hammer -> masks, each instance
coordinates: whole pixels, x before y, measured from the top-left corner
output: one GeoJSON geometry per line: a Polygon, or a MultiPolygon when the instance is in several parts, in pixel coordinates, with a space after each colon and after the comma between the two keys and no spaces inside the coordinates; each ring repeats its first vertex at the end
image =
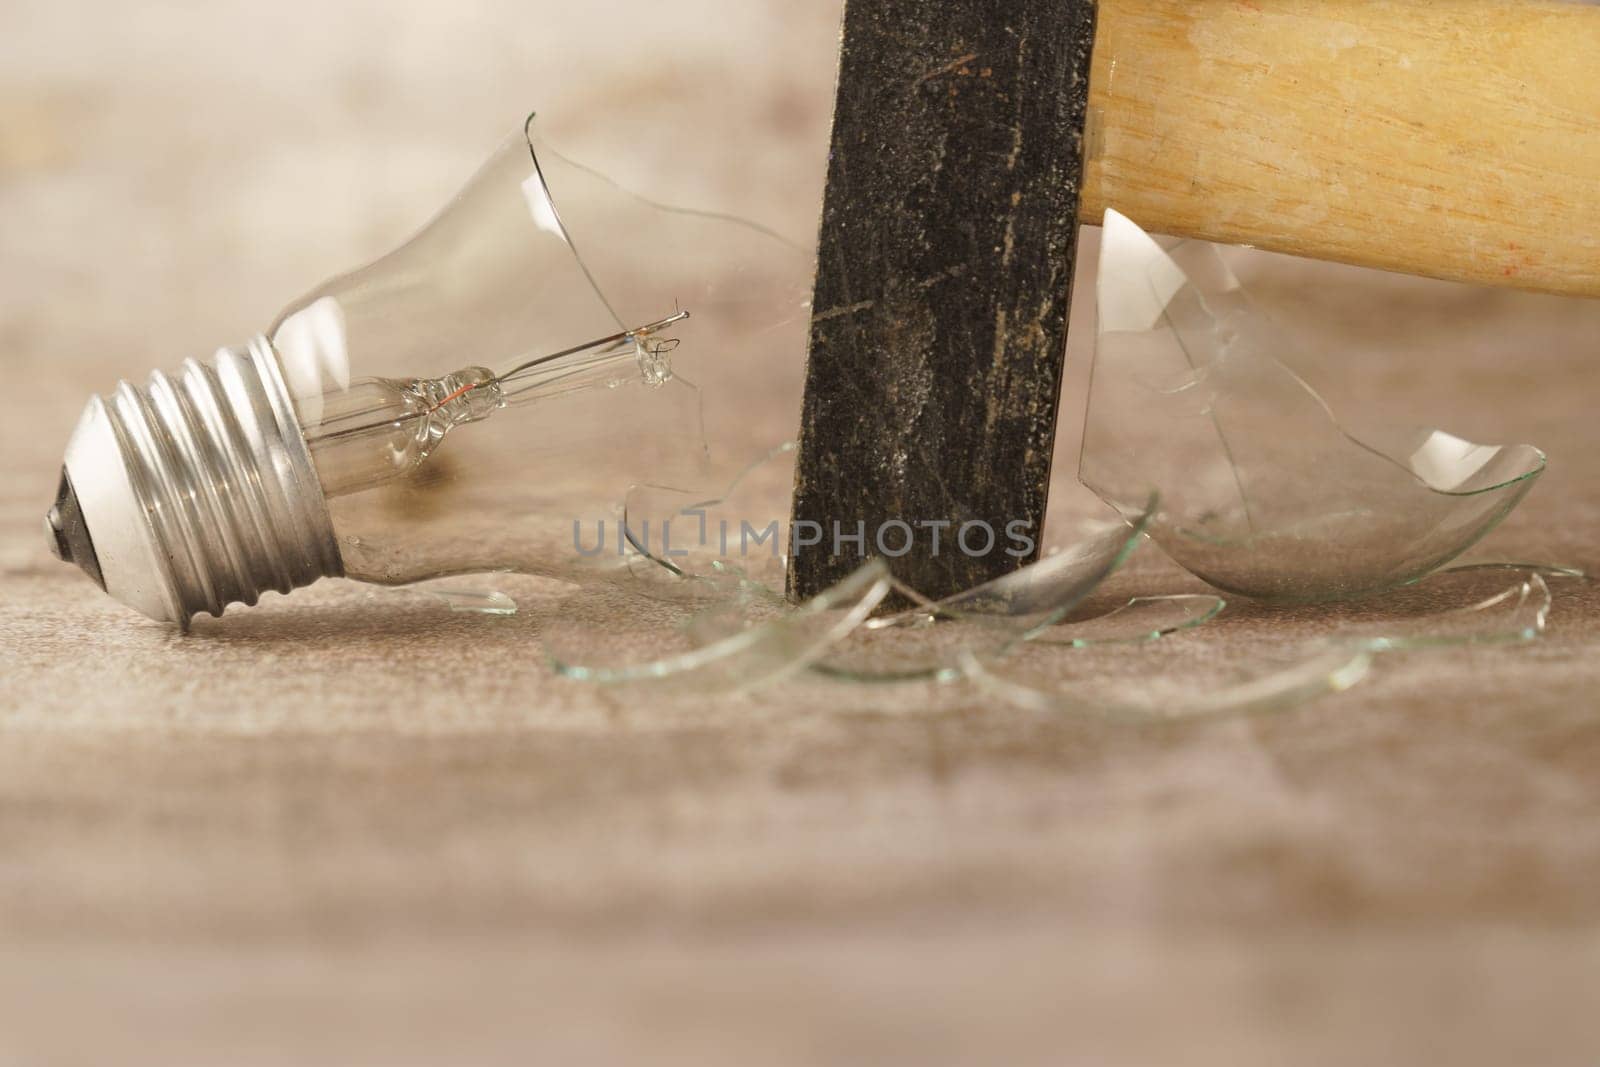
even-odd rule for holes
{"type": "Polygon", "coordinates": [[[1045,509],[1080,219],[1094,224],[1113,206],[1148,230],[1446,279],[1575,295],[1600,296],[1600,9],[1558,0],[952,0],[847,0],[811,325],[789,573],[790,596],[812,596],[860,565],[862,555],[884,555],[897,575],[928,597],[946,596],[1014,570],[1036,556],[1045,509]]]}

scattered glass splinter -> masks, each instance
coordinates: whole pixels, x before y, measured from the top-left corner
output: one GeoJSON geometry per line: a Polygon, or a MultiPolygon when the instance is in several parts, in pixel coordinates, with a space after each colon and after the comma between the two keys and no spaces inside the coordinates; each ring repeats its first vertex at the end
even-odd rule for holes
{"type": "Polygon", "coordinates": [[[800,671],[858,628],[887,595],[890,587],[887,570],[881,560],[872,560],[842,582],[809,601],[793,607],[763,597],[748,602],[742,626],[702,644],[682,616],[682,605],[665,602],[645,605],[637,593],[615,584],[588,588],[550,619],[553,631],[545,636],[546,650],[555,669],[568,678],[614,685],[647,682],[696,692],[743,691],[767,685],[800,671]],[[618,636],[594,619],[632,618],[637,629],[618,636]],[[639,610],[654,606],[653,615],[641,619],[639,610]],[[655,620],[669,625],[648,625],[655,620]]]}

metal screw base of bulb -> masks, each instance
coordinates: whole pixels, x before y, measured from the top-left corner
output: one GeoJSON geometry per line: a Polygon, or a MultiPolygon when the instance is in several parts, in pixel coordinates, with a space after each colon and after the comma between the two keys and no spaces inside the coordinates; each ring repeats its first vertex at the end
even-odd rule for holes
{"type": "Polygon", "coordinates": [[[286,593],[323,577],[342,575],[343,568],[322,489],[269,342],[259,337],[243,348],[220,350],[211,364],[189,359],[175,378],[157,371],[143,390],[123,381],[109,397],[93,399],[79,432],[89,439],[109,428],[106,448],[87,447],[77,457],[69,448],[67,474],[81,492],[85,482],[113,487],[95,495],[108,500],[116,490],[128,497],[127,522],[148,524],[127,532],[110,506],[86,515],[109,591],[142,610],[184,626],[201,611],[219,616],[230,603],[254,604],[266,589],[286,593]]]}

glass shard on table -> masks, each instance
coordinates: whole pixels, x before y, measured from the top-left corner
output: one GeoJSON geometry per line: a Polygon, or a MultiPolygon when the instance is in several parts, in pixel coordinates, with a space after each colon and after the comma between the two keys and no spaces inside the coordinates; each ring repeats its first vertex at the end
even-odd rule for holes
{"type": "Polygon", "coordinates": [[[763,595],[742,596],[714,610],[727,611],[738,623],[708,640],[693,605],[649,598],[621,583],[592,585],[563,603],[540,624],[548,658],[557,672],[572,679],[607,684],[646,683],[697,693],[746,691],[770,684],[807,667],[862,624],[891,589],[887,569],[881,560],[872,560],[842,582],[804,604],[793,606],[763,595]]]}
{"type": "Polygon", "coordinates": [[[474,575],[419,584],[410,588],[436,599],[455,613],[513,617],[518,611],[517,602],[511,594],[495,586],[492,575],[474,575]]]}
{"type": "Polygon", "coordinates": [[[803,353],[812,260],[806,252],[759,224],[642,197],[552,149],[531,115],[441,215],[409,243],[360,272],[331,280],[296,303],[269,332],[324,492],[345,575],[392,586],[478,572],[507,571],[576,582],[613,580],[632,566],[617,503],[634,484],[672,485],[690,500],[715,492],[727,479],[721,449],[784,353],[803,353]]]}
{"type": "Polygon", "coordinates": [[[1213,620],[1225,609],[1227,603],[1221,598],[1203,593],[1134,597],[1110,612],[1084,619],[1071,619],[1038,634],[1033,640],[1037,645],[1083,648],[1112,644],[1143,643],[1195,628],[1213,620]]]}
{"type": "Polygon", "coordinates": [[[982,691],[1013,706],[1036,711],[1133,722],[1178,721],[1281,711],[1351,687],[1367,677],[1377,656],[1390,653],[1483,644],[1524,643],[1543,634],[1552,602],[1549,588],[1540,572],[1468,567],[1438,572],[1418,583],[1335,613],[1336,636],[1286,648],[1252,635],[1244,640],[1221,625],[1152,644],[1131,644],[1121,649],[1103,648],[1094,657],[1051,656],[1043,646],[1031,645],[1002,663],[965,656],[962,670],[982,691]]]}
{"type": "Polygon", "coordinates": [[[1187,240],[1166,248],[1124,216],[1108,210],[1103,233],[1099,283],[1099,324],[1080,467],[1081,481],[1126,515],[1136,515],[1149,494],[1158,493],[1163,505],[1148,527],[1152,538],[1181,565],[1220,589],[1264,600],[1286,602],[1336,601],[1374,594],[1416,580],[1454,559],[1492,529],[1523,499],[1545,467],[1544,455],[1530,446],[1481,446],[1437,430],[1384,428],[1355,430],[1341,426],[1318,395],[1278,358],[1292,343],[1255,307],[1212,244],[1187,240]]]}

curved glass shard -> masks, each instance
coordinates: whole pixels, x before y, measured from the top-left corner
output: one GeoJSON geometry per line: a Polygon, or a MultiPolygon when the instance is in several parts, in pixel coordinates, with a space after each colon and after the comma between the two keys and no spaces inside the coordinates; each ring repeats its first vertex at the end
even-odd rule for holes
{"type": "Polygon", "coordinates": [[[779,680],[805,668],[860,626],[890,591],[888,572],[881,560],[874,560],[828,591],[797,607],[767,597],[753,596],[727,607],[738,612],[739,628],[707,642],[684,605],[644,598],[623,584],[592,586],[562,604],[542,625],[544,644],[554,670],[569,678],[606,684],[650,682],[698,693],[752,690],[779,680]],[[630,617],[635,624],[622,633],[605,621],[630,617]]]}
{"type": "Polygon", "coordinates": [[[1285,602],[1335,601],[1371,595],[1418,579],[1457,557],[1501,521],[1525,496],[1545,467],[1544,455],[1530,446],[1482,446],[1434,429],[1345,429],[1311,388],[1276,357],[1290,343],[1253,304],[1210,243],[1190,241],[1164,246],[1122,215],[1110,210],[1105,219],[1100,267],[1099,324],[1080,468],[1081,481],[1126,515],[1136,514],[1148,494],[1159,493],[1163,505],[1150,524],[1151,537],[1179,563],[1217,588],[1263,600],[1285,602]]]}

